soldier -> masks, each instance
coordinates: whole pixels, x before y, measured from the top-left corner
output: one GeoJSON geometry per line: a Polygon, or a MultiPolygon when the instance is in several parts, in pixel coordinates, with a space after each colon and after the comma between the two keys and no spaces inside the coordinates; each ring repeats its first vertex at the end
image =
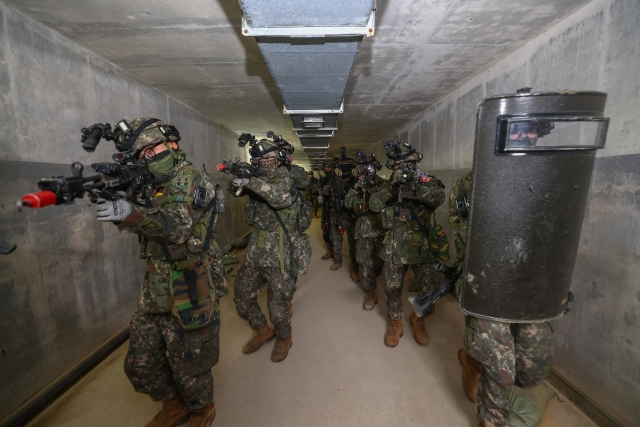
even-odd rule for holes
{"type": "Polygon", "coordinates": [[[323,238],[327,248],[327,252],[320,258],[323,260],[332,259],[334,255],[333,246],[330,235],[331,225],[332,200],[331,197],[331,184],[335,171],[335,162],[331,159],[325,159],[323,162],[323,170],[325,177],[321,178],[320,185],[323,202],[321,223],[323,238]]]}
{"type": "Polygon", "coordinates": [[[355,221],[352,216],[353,213],[348,210],[344,204],[344,200],[348,191],[354,184],[356,180],[352,172],[355,167],[355,161],[351,158],[347,157],[345,147],[341,147],[341,157],[334,159],[337,166],[340,170],[340,174],[334,172],[331,183],[331,206],[332,204],[330,235],[333,249],[333,256],[334,262],[330,268],[332,270],[338,270],[342,265],[342,246],[343,236],[346,232],[349,244],[350,266],[350,277],[355,282],[360,282],[359,271],[359,264],[356,258],[355,229],[355,221]]]}
{"type": "MultiPolygon", "coordinates": [[[[387,346],[395,348],[403,334],[402,317],[403,313],[401,295],[405,271],[405,266],[411,265],[415,275],[413,288],[421,294],[431,291],[437,282],[434,258],[430,249],[430,225],[429,220],[435,209],[445,201],[444,186],[434,177],[418,171],[417,165],[423,158],[409,143],[386,141],[387,159],[386,167],[393,170],[390,179],[382,184],[378,192],[371,196],[370,207],[373,212],[380,212],[382,227],[386,229],[381,256],[384,261],[385,291],[387,298],[388,313],[391,323],[384,340],[387,346]]],[[[411,319],[415,341],[422,345],[427,344],[428,338],[424,325],[424,319],[412,312],[411,319]]]]}
{"type": "Polygon", "coordinates": [[[358,180],[347,193],[344,204],[347,209],[352,209],[357,219],[355,225],[356,253],[357,260],[362,266],[363,285],[365,292],[365,299],[363,303],[363,310],[372,310],[377,302],[376,283],[376,277],[382,274],[384,263],[380,257],[384,232],[381,227],[379,214],[370,210],[369,202],[372,194],[376,194],[383,180],[375,173],[382,168],[380,163],[373,154],[369,157],[363,152],[358,150],[356,154],[360,158],[356,167],[356,173],[358,180]]]}
{"type": "Polygon", "coordinates": [[[255,352],[267,341],[276,336],[276,342],[270,359],[274,362],[279,362],[285,359],[292,344],[290,316],[288,304],[292,299],[294,291],[294,276],[291,271],[291,243],[289,238],[285,238],[296,226],[298,193],[293,179],[285,165],[287,154],[277,144],[264,139],[251,148],[252,162],[258,166],[258,175],[237,176],[233,183],[234,187],[243,188],[243,193],[250,196],[245,208],[247,223],[254,226],[245,254],[243,263],[238,272],[234,287],[234,301],[239,315],[250,323],[256,334],[242,349],[243,353],[248,354],[255,352]],[[267,288],[268,309],[273,330],[268,324],[257,302],[257,296],[265,284],[267,288]]]}
{"type": "Polygon", "coordinates": [[[313,217],[316,218],[318,217],[318,211],[320,206],[318,199],[320,195],[320,181],[314,177],[313,171],[309,171],[310,186],[311,192],[310,190],[311,199],[313,206],[313,217]]]}
{"type": "Polygon", "coordinates": [[[208,427],[216,414],[213,399],[213,378],[210,370],[218,362],[220,320],[217,300],[228,293],[218,247],[211,232],[217,225],[217,216],[214,209],[216,192],[208,176],[188,162],[177,143],[180,139],[177,129],[156,119],[141,118],[131,121],[126,148],[146,163],[153,178],[145,205],[129,202],[123,199],[98,203],[97,220],[114,222],[120,231],[138,234],[141,240],[141,257],[147,261],[139,303],[130,325],[131,335],[124,370],[136,391],[150,395],[152,399],[163,403],[162,409],[146,427],[168,427],[190,415],[188,427],[208,427]]]}

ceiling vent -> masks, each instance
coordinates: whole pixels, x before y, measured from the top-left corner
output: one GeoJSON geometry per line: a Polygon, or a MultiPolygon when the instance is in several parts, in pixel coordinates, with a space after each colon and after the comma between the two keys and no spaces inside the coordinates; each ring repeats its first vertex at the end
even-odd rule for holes
{"type": "Polygon", "coordinates": [[[351,0],[347,2],[334,0],[316,0],[312,2],[305,0],[239,0],[243,11],[242,35],[255,37],[262,54],[284,102],[283,112],[291,117],[293,130],[300,139],[304,150],[310,160],[320,151],[325,155],[329,147],[329,139],[335,135],[338,117],[344,110],[343,97],[363,36],[373,36],[375,32],[375,0],[351,0]]]}

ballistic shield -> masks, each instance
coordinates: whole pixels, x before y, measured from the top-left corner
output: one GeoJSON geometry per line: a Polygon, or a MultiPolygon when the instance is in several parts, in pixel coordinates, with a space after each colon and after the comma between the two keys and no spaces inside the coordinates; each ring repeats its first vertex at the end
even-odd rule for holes
{"type": "Polygon", "coordinates": [[[491,97],[481,101],[477,115],[472,191],[464,269],[465,273],[460,300],[461,309],[469,315],[499,321],[518,323],[545,322],[559,317],[565,312],[597,148],[604,147],[609,118],[603,117],[606,100],[606,93],[581,91],[522,93],[491,97]]]}

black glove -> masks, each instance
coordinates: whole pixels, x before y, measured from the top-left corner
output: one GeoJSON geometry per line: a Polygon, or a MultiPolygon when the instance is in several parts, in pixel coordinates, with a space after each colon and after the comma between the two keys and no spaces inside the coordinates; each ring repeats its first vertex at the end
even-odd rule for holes
{"type": "Polygon", "coordinates": [[[252,177],[257,176],[257,171],[253,168],[245,167],[241,167],[235,174],[236,178],[246,179],[250,179],[252,177]]]}

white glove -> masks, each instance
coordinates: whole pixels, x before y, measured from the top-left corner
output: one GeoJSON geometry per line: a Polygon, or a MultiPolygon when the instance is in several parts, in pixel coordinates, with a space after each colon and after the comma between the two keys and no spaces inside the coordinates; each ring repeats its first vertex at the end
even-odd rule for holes
{"type": "Polygon", "coordinates": [[[249,180],[250,179],[244,178],[235,178],[232,182],[234,186],[238,187],[239,188],[243,187],[248,184],[249,180]]]}
{"type": "Polygon", "coordinates": [[[97,220],[101,221],[122,222],[131,212],[132,208],[130,203],[125,200],[119,199],[113,201],[102,201],[97,203],[97,212],[96,214],[97,220]]]}

